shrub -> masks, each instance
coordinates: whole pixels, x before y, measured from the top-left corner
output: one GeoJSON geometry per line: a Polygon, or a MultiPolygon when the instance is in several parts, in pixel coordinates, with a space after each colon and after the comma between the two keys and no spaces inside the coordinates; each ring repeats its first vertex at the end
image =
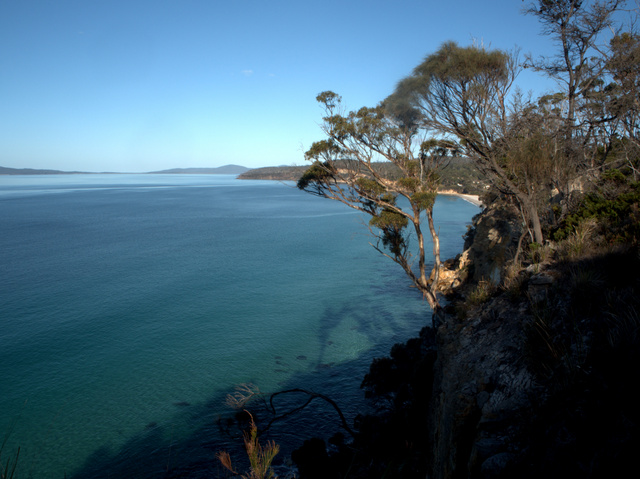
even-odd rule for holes
{"type": "Polygon", "coordinates": [[[510,300],[514,301],[518,301],[522,299],[524,291],[525,291],[524,286],[526,282],[526,276],[522,272],[522,266],[518,263],[512,263],[506,268],[503,281],[501,287],[507,294],[510,300]]]}
{"type": "Polygon", "coordinates": [[[591,220],[600,226],[600,232],[609,243],[637,242],[640,232],[640,182],[628,181],[619,171],[615,170],[604,175],[596,192],[588,194],[584,197],[574,213],[567,216],[560,226],[553,234],[553,238],[557,241],[566,239],[579,229],[584,222],[591,220]]]}
{"type": "Polygon", "coordinates": [[[480,280],[474,289],[468,294],[466,303],[470,306],[478,306],[487,302],[491,298],[494,293],[496,289],[494,284],[490,281],[484,280],[480,280]]]}
{"type": "MultiPolygon", "coordinates": [[[[250,469],[247,475],[242,475],[242,479],[277,479],[271,468],[272,461],[279,452],[279,445],[272,441],[268,441],[265,446],[261,445],[258,439],[258,431],[253,417],[249,414],[251,418],[249,431],[244,433],[244,441],[245,447],[250,464],[250,469]]],[[[239,474],[233,469],[230,456],[226,451],[220,451],[215,454],[222,465],[235,475],[239,474]]]]}

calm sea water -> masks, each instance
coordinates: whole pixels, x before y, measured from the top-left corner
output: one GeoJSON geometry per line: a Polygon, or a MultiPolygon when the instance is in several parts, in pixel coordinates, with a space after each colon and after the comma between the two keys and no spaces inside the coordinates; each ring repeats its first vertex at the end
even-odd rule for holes
{"type": "MultiPolygon", "coordinates": [[[[9,435],[0,460],[4,461],[20,447],[17,478],[110,477],[213,477],[218,468],[213,454],[232,441],[219,432],[215,419],[229,412],[223,398],[236,384],[250,382],[266,393],[295,386],[316,390],[334,398],[351,419],[363,408],[359,384],[373,357],[386,355],[391,345],[417,334],[430,320],[428,308],[397,266],[374,251],[361,215],[344,206],[307,195],[289,185],[266,181],[240,181],[231,176],[193,175],[68,175],[60,176],[0,176],[0,442],[9,435]]],[[[478,208],[455,197],[439,196],[435,214],[442,238],[444,259],[459,253],[466,226],[478,208]]],[[[333,412],[317,406],[271,434],[288,452],[314,433],[337,429],[333,412]]]]}

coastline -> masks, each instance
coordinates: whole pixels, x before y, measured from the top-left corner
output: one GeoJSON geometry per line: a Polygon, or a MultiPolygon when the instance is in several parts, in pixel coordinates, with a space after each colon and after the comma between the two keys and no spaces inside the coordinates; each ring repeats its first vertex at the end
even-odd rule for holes
{"type": "Polygon", "coordinates": [[[440,190],[437,194],[456,196],[476,206],[480,207],[484,206],[480,199],[479,195],[475,195],[465,194],[459,193],[453,190],[440,190]]]}

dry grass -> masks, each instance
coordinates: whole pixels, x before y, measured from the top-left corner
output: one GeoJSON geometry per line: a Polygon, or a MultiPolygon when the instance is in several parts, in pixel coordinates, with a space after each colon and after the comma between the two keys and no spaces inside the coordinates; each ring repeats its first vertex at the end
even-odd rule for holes
{"type": "Polygon", "coordinates": [[[532,303],[533,321],[527,329],[527,352],[532,364],[536,370],[546,376],[551,376],[553,372],[562,361],[566,353],[566,349],[558,342],[556,337],[552,330],[552,325],[554,313],[546,302],[532,303]]]}
{"type": "Polygon", "coordinates": [[[631,299],[623,297],[622,295],[612,292],[608,294],[608,310],[606,314],[607,324],[607,340],[609,345],[614,348],[624,345],[635,347],[640,344],[640,313],[638,309],[640,305],[637,298],[631,299]]]}
{"type": "Polygon", "coordinates": [[[528,250],[531,263],[536,264],[544,263],[550,260],[553,254],[553,248],[549,245],[541,245],[537,243],[531,243],[528,250]]]}
{"type": "Polygon", "coordinates": [[[518,301],[522,298],[525,291],[526,275],[522,274],[523,270],[522,265],[518,263],[512,263],[506,268],[503,281],[500,288],[505,292],[512,301],[518,301]]]}
{"type": "Polygon", "coordinates": [[[558,253],[560,258],[567,261],[574,261],[582,259],[591,255],[597,247],[594,236],[597,229],[597,223],[595,219],[587,219],[574,228],[573,233],[565,240],[559,243],[558,253]]]}
{"type": "MultiPolygon", "coordinates": [[[[252,415],[247,412],[251,418],[250,425],[250,429],[244,433],[244,440],[245,448],[250,464],[250,469],[248,473],[241,475],[242,479],[277,479],[272,470],[271,465],[275,457],[279,452],[279,446],[273,441],[267,441],[266,445],[260,444],[258,437],[258,430],[252,415]]],[[[230,455],[225,451],[217,451],[216,456],[224,467],[235,475],[239,475],[233,468],[230,455]]]]}
{"type": "Polygon", "coordinates": [[[492,296],[495,293],[496,289],[495,285],[490,281],[486,280],[481,280],[472,291],[468,294],[467,299],[467,303],[472,307],[481,305],[487,302],[492,296]]]}
{"type": "Polygon", "coordinates": [[[466,293],[466,299],[463,301],[457,301],[455,305],[455,309],[458,320],[463,320],[467,318],[470,311],[485,303],[490,300],[498,288],[490,281],[486,280],[480,280],[475,286],[466,293]]]}
{"type": "Polygon", "coordinates": [[[226,405],[234,409],[241,409],[254,399],[262,397],[262,394],[258,387],[250,383],[237,385],[234,393],[228,394],[225,401],[226,405]]]}

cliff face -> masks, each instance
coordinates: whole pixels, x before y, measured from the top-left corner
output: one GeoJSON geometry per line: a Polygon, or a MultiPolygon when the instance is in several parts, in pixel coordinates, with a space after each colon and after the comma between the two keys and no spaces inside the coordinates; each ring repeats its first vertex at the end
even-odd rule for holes
{"type": "MultiPolygon", "coordinates": [[[[640,352],[640,262],[637,250],[602,251],[571,261],[567,259],[533,263],[510,278],[507,265],[514,254],[520,234],[514,211],[496,208],[477,217],[465,251],[456,262],[457,272],[471,280],[451,303],[447,316],[436,332],[438,344],[428,422],[430,445],[427,460],[428,478],[564,477],[613,477],[634,463],[634,452],[640,444],[638,429],[640,418],[631,385],[639,380],[640,352]]],[[[455,272],[449,271],[448,281],[455,283],[455,272]]]]}
{"type": "MultiPolygon", "coordinates": [[[[524,300],[513,302],[505,297],[493,299],[466,311],[464,296],[457,296],[446,318],[438,330],[438,354],[435,366],[434,393],[431,406],[429,430],[432,436],[431,473],[433,477],[465,477],[492,474],[506,467],[511,460],[508,432],[530,405],[530,398],[535,389],[535,380],[524,363],[522,352],[524,348],[523,325],[531,319],[524,300]]],[[[470,285],[485,283],[489,290],[502,283],[505,277],[509,261],[513,258],[521,233],[515,210],[502,206],[487,209],[475,218],[473,227],[467,236],[464,251],[454,263],[448,263],[450,270],[443,275],[455,286],[457,274],[470,285]]],[[[467,297],[474,293],[468,289],[467,297]]]]}
{"type": "Polygon", "coordinates": [[[462,319],[450,316],[438,330],[438,355],[429,429],[433,439],[432,477],[497,477],[515,459],[512,442],[518,431],[518,425],[531,407],[531,400],[541,393],[534,377],[527,367],[522,352],[526,346],[522,326],[531,320],[525,305],[512,304],[506,298],[499,298],[474,311],[469,317],[462,319]]]}
{"type": "Polygon", "coordinates": [[[466,282],[476,284],[482,282],[487,282],[494,286],[501,284],[505,278],[510,263],[517,249],[522,232],[520,223],[517,218],[517,212],[514,207],[501,205],[489,207],[474,217],[473,226],[467,233],[463,252],[453,259],[446,260],[439,274],[439,288],[443,293],[448,294],[466,282]]]}

